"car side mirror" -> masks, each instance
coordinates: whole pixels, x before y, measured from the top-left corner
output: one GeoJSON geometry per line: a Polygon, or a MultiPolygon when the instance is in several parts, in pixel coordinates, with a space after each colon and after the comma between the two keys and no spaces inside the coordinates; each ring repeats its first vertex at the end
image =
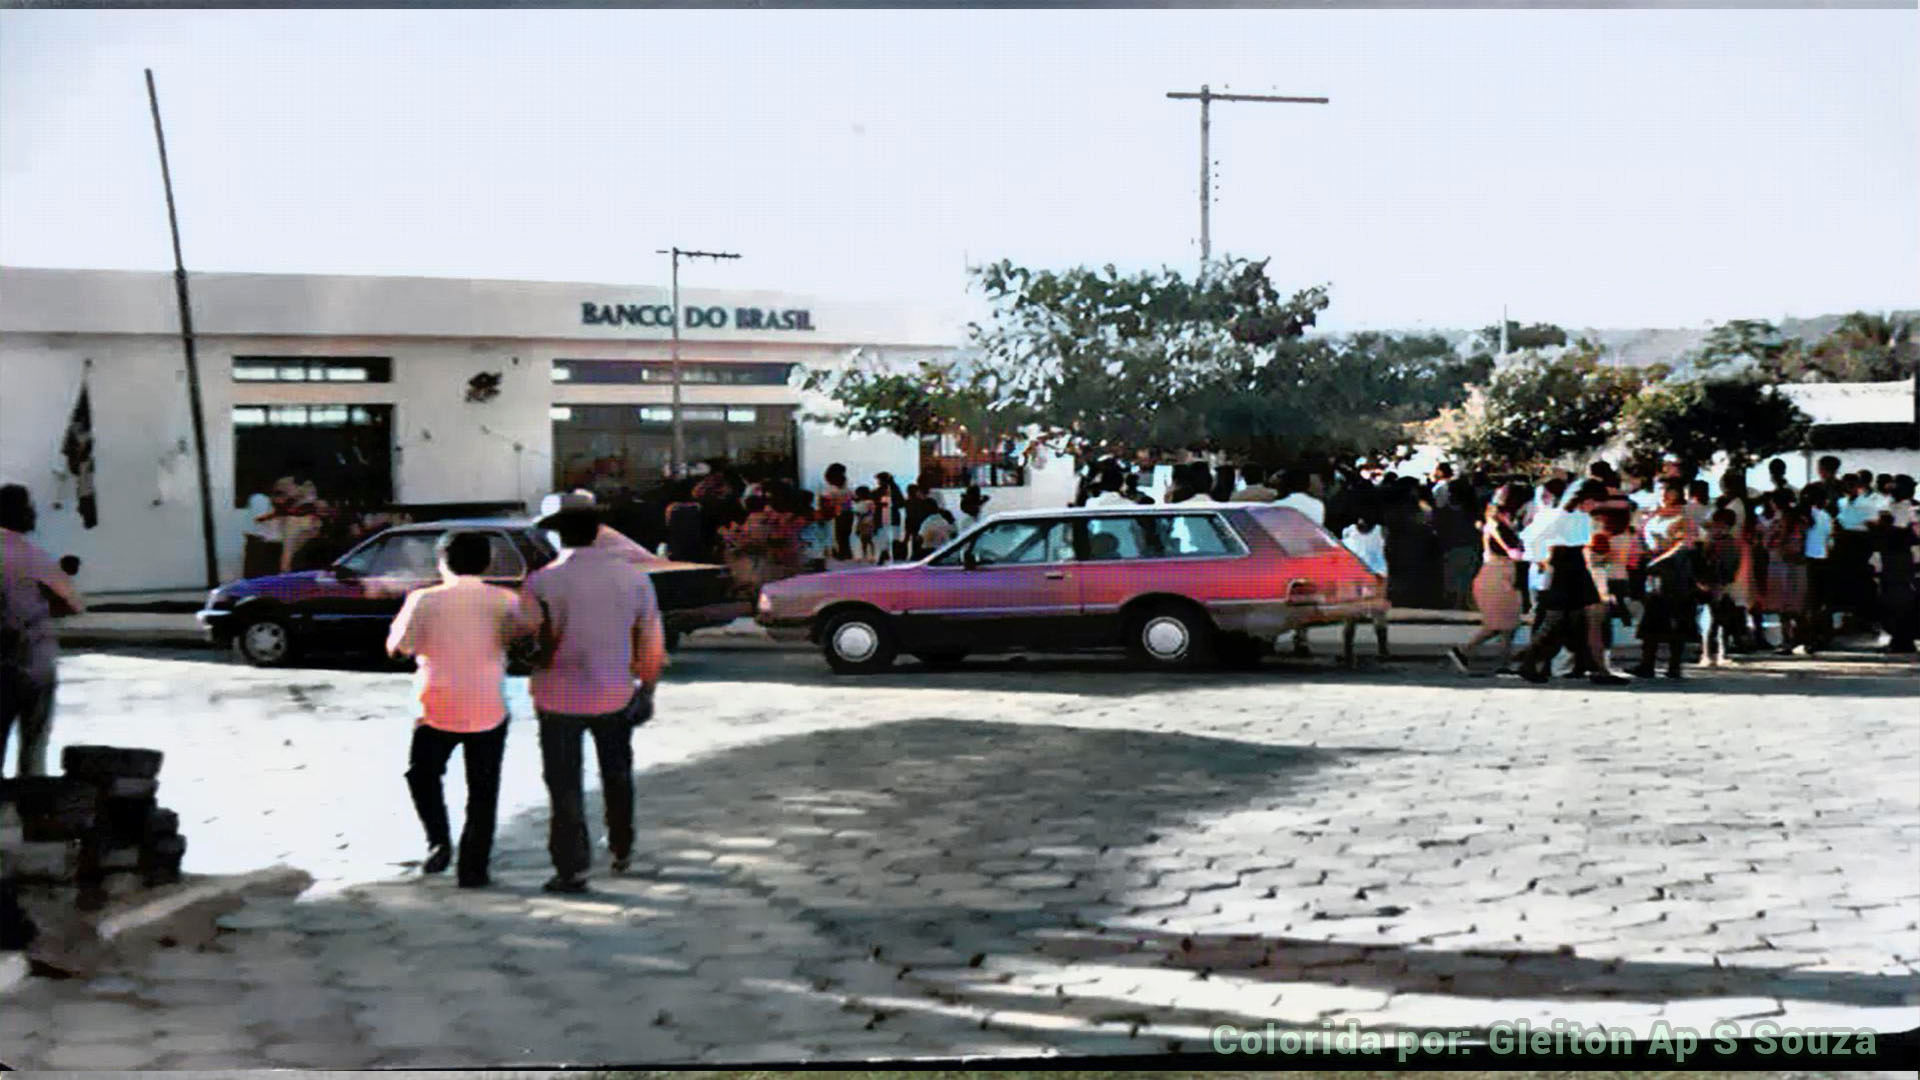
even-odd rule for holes
{"type": "Polygon", "coordinates": [[[360,576],[358,570],[345,563],[337,563],[329,567],[336,578],[343,581],[355,579],[360,576]]]}
{"type": "Polygon", "coordinates": [[[969,570],[974,570],[978,568],[980,564],[973,550],[970,548],[963,553],[962,564],[964,569],[969,570]]]}

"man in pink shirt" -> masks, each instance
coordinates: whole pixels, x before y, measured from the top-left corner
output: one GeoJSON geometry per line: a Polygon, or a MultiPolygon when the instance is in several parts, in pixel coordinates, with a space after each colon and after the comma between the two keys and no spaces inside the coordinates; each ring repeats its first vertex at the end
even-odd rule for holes
{"type": "Polygon", "coordinates": [[[599,762],[613,870],[626,869],[634,840],[631,729],[651,716],[653,690],[666,663],[664,628],[649,575],[624,554],[598,543],[600,520],[592,500],[571,492],[548,502],[538,526],[558,533],[563,552],[558,559],[528,576],[521,603],[529,623],[538,626],[542,658],[531,679],[531,691],[539,722],[544,775],[552,806],[548,847],[557,873],[543,888],[556,893],[584,893],[592,859],[583,803],[583,736],[591,734],[599,762]]]}
{"type": "Polygon", "coordinates": [[[454,749],[463,747],[468,796],[465,824],[458,847],[457,885],[472,889],[489,884],[488,868],[494,835],[507,717],[503,688],[509,643],[525,632],[518,594],[480,580],[490,563],[491,545],[484,532],[448,532],[437,544],[443,583],[411,592],[391,627],[386,646],[390,654],[416,656],[419,710],[406,779],[430,847],[422,870],[430,875],[444,871],[451,860],[451,833],[441,780],[454,749]]]}
{"type": "Polygon", "coordinates": [[[19,484],[0,485],[0,767],[16,721],[22,729],[15,776],[45,776],[56,684],[58,644],[53,618],[84,612],[82,596],[58,560],[27,538],[38,521],[29,491],[19,484]]]}

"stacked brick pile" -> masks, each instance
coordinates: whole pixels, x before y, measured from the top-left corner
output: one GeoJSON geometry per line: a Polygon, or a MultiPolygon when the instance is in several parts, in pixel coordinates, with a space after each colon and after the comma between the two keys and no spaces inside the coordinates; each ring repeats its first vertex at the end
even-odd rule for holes
{"type": "Polygon", "coordinates": [[[178,814],[157,805],[158,774],[162,758],[160,751],[99,746],[69,746],[62,753],[63,776],[22,778],[0,781],[0,895],[0,907],[17,889],[36,886],[77,887],[76,900],[83,907],[96,907],[111,897],[177,881],[186,844],[178,829],[178,814]]]}

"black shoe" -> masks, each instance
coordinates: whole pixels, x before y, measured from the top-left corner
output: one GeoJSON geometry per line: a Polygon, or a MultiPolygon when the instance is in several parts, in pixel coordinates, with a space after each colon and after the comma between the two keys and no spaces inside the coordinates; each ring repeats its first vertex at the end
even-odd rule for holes
{"type": "Polygon", "coordinates": [[[457,881],[457,887],[464,889],[475,889],[489,887],[492,883],[489,875],[483,874],[477,876],[471,875],[461,875],[457,881]]]}
{"type": "Polygon", "coordinates": [[[1459,647],[1450,647],[1447,651],[1448,658],[1459,674],[1470,674],[1470,669],[1467,657],[1459,647]]]}
{"type": "Polygon", "coordinates": [[[1632,680],[1616,674],[1606,673],[1596,673],[1589,677],[1592,684],[1602,686],[1608,686],[1629,685],[1632,680]]]}
{"type": "Polygon", "coordinates": [[[1655,674],[1655,670],[1652,664],[1641,664],[1629,669],[1629,673],[1638,678],[1652,678],[1655,674]]]}
{"type": "Polygon", "coordinates": [[[1671,681],[1683,681],[1685,677],[1679,669],[1673,669],[1666,672],[1664,677],[1671,681]]]}
{"type": "Polygon", "coordinates": [[[541,890],[546,893],[555,894],[576,895],[588,892],[588,885],[587,878],[583,875],[564,877],[557,875],[544,882],[541,890]]]}
{"type": "Polygon", "coordinates": [[[430,845],[427,856],[422,865],[422,873],[430,875],[442,873],[450,867],[452,859],[452,853],[449,845],[441,844],[430,845]]]}
{"type": "Polygon", "coordinates": [[[631,854],[614,854],[610,863],[612,872],[619,874],[625,874],[631,867],[631,854]]]}
{"type": "Polygon", "coordinates": [[[1528,682],[1539,685],[1548,683],[1550,679],[1546,673],[1534,668],[1523,668],[1518,671],[1519,676],[1528,682]]]}

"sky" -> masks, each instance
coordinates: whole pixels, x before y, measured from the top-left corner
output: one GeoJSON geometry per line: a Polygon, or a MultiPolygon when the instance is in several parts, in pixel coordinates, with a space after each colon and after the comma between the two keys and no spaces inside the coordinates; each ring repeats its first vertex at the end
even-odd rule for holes
{"type": "Polygon", "coordinates": [[[1331,97],[1331,105],[1216,103],[1213,108],[1214,253],[1263,257],[1281,289],[1332,286],[1326,329],[1476,327],[1510,316],[1582,327],[1672,326],[1920,305],[1920,18],[1915,11],[520,11],[0,11],[0,264],[170,270],[171,255],[142,67],[156,71],[189,270],[385,274],[665,285],[667,245],[740,252],[738,262],[687,265],[682,284],[946,307],[966,302],[969,263],[1192,269],[1198,258],[1198,105],[1164,93],[1193,89],[1331,97]]]}

